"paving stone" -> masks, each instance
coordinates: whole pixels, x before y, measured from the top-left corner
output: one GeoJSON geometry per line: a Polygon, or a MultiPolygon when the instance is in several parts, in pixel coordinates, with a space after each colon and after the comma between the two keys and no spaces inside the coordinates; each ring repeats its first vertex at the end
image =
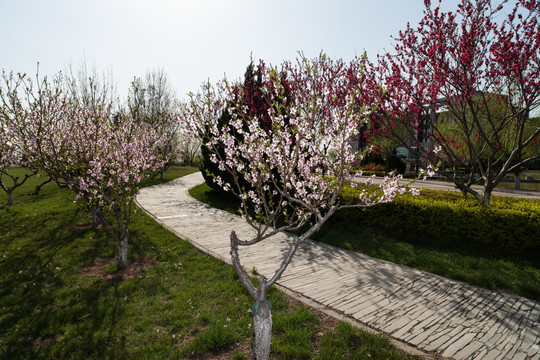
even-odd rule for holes
{"type": "Polygon", "coordinates": [[[505,354],[511,350],[515,345],[515,341],[516,341],[515,337],[511,334],[505,333],[507,334],[503,334],[502,340],[500,344],[496,344],[497,347],[503,349],[505,354]]]}
{"type": "Polygon", "coordinates": [[[436,322],[437,317],[435,312],[431,310],[427,310],[420,315],[414,318],[419,321],[418,328],[422,329],[427,326],[432,322],[435,320],[436,322]]]}
{"type": "Polygon", "coordinates": [[[502,334],[498,334],[494,332],[495,333],[486,333],[479,341],[487,345],[489,349],[490,348],[494,348],[497,346],[498,342],[498,340],[504,335],[502,334]]]}
{"type": "Polygon", "coordinates": [[[459,325],[453,329],[449,334],[449,336],[454,337],[459,337],[461,336],[457,336],[465,330],[465,328],[461,325],[459,325]]]}
{"type": "Polygon", "coordinates": [[[446,357],[453,357],[453,355],[466,346],[476,335],[475,333],[469,333],[462,335],[460,334],[458,339],[456,340],[452,340],[447,348],[443,351],[442,355],[446,357]]]}
{"type": "Polygon", "coordinates": [[[442,335],[442,336],[425,346],[424,348],[426,351],[430,351],[439,350],[443,344],[447,343],[451,338],[449,335],[442,335]]]}
{"type": "Polygon", "coordinates": [[[535,307],[535,302],[531,301],[527,301],[523,302],[520,308],[521,311],[523,311],[527,312],[531,310],[535,307]]]}
{"type": "Polygon", "coordinates": [[[535,308],[533,310],[532,309],[528,318],[533,322],[539,322],[540,320],[540,304],[536,304],[535,308]]]}
{"type": "Polygon", "coordinates": [[[536,344],[532,345],[531,345],[527,353],[528,356],[531,357],[535,355],[536,354],[540,354],[540,345],[536,344]]]}
{"type": "Polygon", "coordinates": [[[473,353],[474,353],[478,350],[484,345],[478,341],[474,341],[472,342],[471,342],[453,356],[456,359],[469,359],[473,353]]]}
{"type": "Polygon", "coordinates": [[[474,360],[482,360],[486,354],[487,354],[489,350],[484,347],[484,348],[481,349],[475,352],[476,353],[472,355],[471,359],[474,360]]]}
{"type": "Polygon", "coordinates": [[[427,332],[423,332],[419,333],[414,333],[415,336],[406,341],[416,346],[418,346],[422,344],[429,336],[430,334],[427,332]]]}
{"type": "Polygon", "coordinates": [[[508,359],[512,359],[511,358],[509,355],[509,354],[514,346],[514,344],[510,342],[506,342],[501,352],[502,356],[502,358],[508,359]]]}
{"type": "Polygon", "coordinates": [[[411,320],[405,317],[404,317],[391,324],[388,324],[388,326],[384,327],[384,331],[390,333],[391,333],[405,326],[411,322],[411,320]]]}
{"type": "Polygon", "coordinates": [[[393,333],[391,334],[396,338],[404,338],[405,334],[409,333],[410,329],[414,327],[418,322],[416,321],[410,321],[409,324],[408,324],[400,329],[393,333]]]}
{"type": "Polygon", "coordinates": [[[495,349],[493,349],[484,356],[481,360],[496,360],[500,359],[501,352],[499,350],[495,349]]]}
{"type": "Polygon", "coordinates": [[[522,333],[521,339],[523,339],[523,348],[528,349],[535,344],[536,341],[538,337],[538,331],[535,331],[531,329],[525,328],[523,332],[522,333]]]}

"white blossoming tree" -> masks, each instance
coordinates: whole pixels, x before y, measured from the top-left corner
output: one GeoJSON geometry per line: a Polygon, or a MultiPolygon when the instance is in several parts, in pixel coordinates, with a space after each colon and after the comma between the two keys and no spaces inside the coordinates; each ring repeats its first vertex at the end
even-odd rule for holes
{"type": "Polygon", "coordinates": [[[303,58],[294,63],[286,62],[279,68],[262,65],[265,78],[261,92],[269,95],[268,117],[263,121],[248,111],[241,83],[231,83],[225,80],[215,85],[205,84],[197,95],[192,94],[190,104],[184,109],[183,118],[202,138],[209,139],[204,145],[215,150],[211,160],[231,174],[234,181],[229,184],[216,176],[215,181],[226,190],[234,194],[241,200],[243,216],[255,231],[253,238],[241,239],[234,230],[230,236],[230,252],[233,266],[243,284],[255,301],[253,308],[254,322],[253,359],[268,359],[270,351],[272,319],[266,291],[281,277],[300,245],[318,231],[321,227],[338,209],[349,206],[365,207],[391,201],[397,192],[404,192],[399,186],[397,178],[385,179],[378,191],[362,191],[356,205],[339,204],[339,191],[350,181],[351,163],[357,155],[352,146],[365,112],[370,110],[369,100],[360,90],[363,76],[357,63],[348,65],[341,61],[333,61],[322,55],[313,61],[303,58]],[[238,247],[254,245],[282,232],[291,232],[296,234],[280,264],[276,264],[276,271],[270,279],[261,275],[257,286],[253,285],[241,264],[238,247]],[[222,111],[229,111],[232,117],[228,126],[219,130],[215,124],[222,111]],[[243,178],[251,185],[246,187],[243,178]]]}

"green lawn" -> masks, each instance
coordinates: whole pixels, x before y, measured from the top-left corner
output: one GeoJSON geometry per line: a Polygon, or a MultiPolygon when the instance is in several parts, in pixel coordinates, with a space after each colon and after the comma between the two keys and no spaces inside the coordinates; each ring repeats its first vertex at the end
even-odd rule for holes
{"type": "MultiPolygon", "coordinates": [[[[512,254],[495,250],[461,246],[451,243],[434,246],[432,241],[425,237],[409,237],[402,234],[365,227],[352,221],[331,219],[313,239],[346,249],[361,252],[374,257],[420,269],[429,272],[489,289],[500,291],[507,291],[539,301],[540,297],[540,258],[535,254],[512,254]]],[[[196,198],[213,206],[222,208],[232,212],[238,211],[239,202],[229,196],[224,196],[210,188],[205,183],[190,190],[190,194],[196,198]]]]}
{"type": "MultiPolygon", "coordinates": [[[[42,179],[32,178],[29,183],[15,191],[13,207],[0,206],[0,359],[165,359],[188,358],[211,359],[244,359],[249,357],[252,318],[250,312],[252,302],[230,266],[201,252],[155,222],[142,211],[137,211],[130,228],[130,270],[115,273],[116,245],[103,230],[91,228],[89,213],[72,203],[74,196],[68,189],[60,189],[53,183],[46,184],[39,195],[29,195],[42,179]]],[[[273,305],[274,329],[272,355],[273,359],[403,359],[408,358],[391,347],[385,337],[371,335],[323,316],[288,298],[281,292],[274,290],[269,295],[273,305]]],[[[165,181],[192,172],[197,168],[173,167],[166,173],[165,181]]],[[[0,192],[0,204],[5,204],[6,196],[0,192]]],[[[156,179],[145,184],[160,182],[156,179]]]]}

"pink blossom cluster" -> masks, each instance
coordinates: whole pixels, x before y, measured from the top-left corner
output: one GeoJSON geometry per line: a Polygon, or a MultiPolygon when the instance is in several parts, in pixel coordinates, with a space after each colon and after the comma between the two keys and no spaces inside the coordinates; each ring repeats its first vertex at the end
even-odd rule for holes
{"type": "Polygon", "coordinates": [[[23,106],[23,102],[18,95],[18,89],[25,80],[23,75],[17,75],[3,71],[0,87],[0,188],[6,192],[8,205],[13,205],[13,191],[24,184],[29,178],[37,174],[37,168],[33,167],[25,153],[24,138],[20,131],[20,126],[28,116],[28,110],[23,106]],[[29,171],[22,176],[15,175],[12,171],[14,167],[27,167],[29,171]]]}
{"type": "Polygon", "coordinates": [[[123,203],[130,202],[141,180],[162,165],[167,160],[157,155],[154,150],[162,140],[154,127],[146,123],[137,123],[129,115],[113,114],[110,108],[104,109],[91,109],[66,102],[59,102],[45,118],[38,112],[34,112],[30,115],[28,123],[34,125],[33,131],[41,130],[29,141],[29,152],[39,158],[41,168],[56,180],[74,190],[77,194],[76,199],[83,199],[92,206],[103,207],[124,206],[123,203]]]}
{"type": "Polygon", "coordinates": [[[23,166],[24,161],[19,150],[14,142],[14,138],[6,128],[3,124],[0,124],[0,173],[4,173],[4,171],[8,171],[9,168],[15,166],[23,166]]]}

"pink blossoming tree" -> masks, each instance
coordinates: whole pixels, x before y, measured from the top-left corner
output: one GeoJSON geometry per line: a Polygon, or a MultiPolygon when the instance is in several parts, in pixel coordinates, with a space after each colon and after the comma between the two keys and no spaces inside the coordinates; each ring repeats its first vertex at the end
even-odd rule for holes
{"type": "Polygon", "coordinates": [[[162,166],[168,159],[155,151],[161,144],[162,138],[153,125],[134,121],[131,116],[120,113],[113,113],[111,103],[102,108],[95,106],[87,106],[81,102],[75,102],[63,93],[56,82],[50,83],[44,79],[33,84],[30,80],[23,82],[19,93],[13,95],[25,116],[21,116],[12,128],[13,132],[20,141],[20,148],[26,161],[33,168],[42,170],[60,186],[72,189],[76,194],[76,201],[81,201],[89,208],[117,243],[119,248],[118,265],[120,269],[128,267],[128,255],[129,225],[134,211],[133,198],[142,179],[162,166]]]}
{"type": "Polygon", "coordinates": [[[31,170],[20,177],[13,173],[14,168],[25,166],[25,161],[23,156],[17,143],[19,141],[13,135],[9,128],[8,122],[10,119],[0,115],[0,187],[6,192],[7,198],[7,205],[9,206],[13,205],[13,191],[25,183],[27,179],[36,174],[38,170],[31,170]]]}
{"type": "Polygon", "coordinates": [[[82,106],[73,106],[68,102],[62,110],[65,114],[56,122],[49,124],[47,135],[42,135],[37,151],[43,158],[42,164],[44,171],[56,181],[72,189],[76,194],[76,201],[82,200],[91,208],[95,210],[95,214],[108,232],[116,241],[119,249],[118,266],[122,270],[128,266],[128,256],[129,224],[134,211],[133,198],[142,179],[161,167],[167,159],[157,155],[155,149],[160,143],[160,139],[155,129],[150,124],[134,122],[129,115],[118,114],[113,115],[110,109],[92,110],[82,106]]]}
{"type": "Polygon", "coordinates": [[[540,106],[540,0],[497,1],[485,0],[462,0],[455,12],[443,12],[439,5],[433,8],[430,1],[426,0],[425,16],[416,28],[408,27],[396,37],[395,53],[380,57],[375,70],[381,85],[377,127],[400,145],[408,148],[410,154],[416,154],[425,165],[431,164],[430,175],[437,173],[451,180],[465,194],[471,194],[483,205],[489,205],[492,191],[507,173],[514,171],[531,159],[528,149],[538,141],[540,126],[532,123],[528,115],[540,106]],[[483,192],[474,189],[471,185],[477,182],[483,184],[483,192]]]}
{"type": "Polygon", "coordinates": [[[29,160],[24,150],[24,139],[21,134],[20,127],[28,116],[28,109],[24,105],[24,100],[19,97],[19,91],[24,91],[28,83],[25,74],[20,74],[2,72],[2,83],[0,87],[0,187],[7,193],[7,206],[13,205],[13,191],[25,183],[27,179],[37,174],[38,170],[29,160]],[[28,172],[21,177],[14,174],[13,170],[18,167],[28,168],[28,172]]]}
{"type": "Polygon", "coordinates": [[[127,102],[127,107],[132,118],[139,123],[147,123],[152,125],[160,134],[161,141],[159,146],[155,147],[156,154],[160,155],[165,160],[164,165],[159,170],[160,179],[163,179],[164,173],[170,165],[171,153],[175,153],[178,149],[178,135],[180,131],[176,119],[177,115],[177,101],[168,76],[163,69],[155,69],[147,72],[144,79],[135,78],[130,87],[127,102]]]}
{"type": "Polygon", "coordinates": [[[362,191],[357,204],[339,204],[339,191],[349,182],[352,162],[358,155],[352,147],[366,108],[357,84],[364,78],[355,66],[350,66],[341,61],[333,61],[322,55],[312,61],[302,58],[296,63],[284,63],[280,68],[261,65],[264,76],[262,93],[269,94],[267,115],[264,122],[248,111],[241,84],[224,81],[216,85],[205,84],[197,95],[192,95],[191,102],[184,110],[183,119],[203,138],[208,139],[204,146],[215,151],[211,160],[235,179],[229,183],[218,176],[213,181],[240,198],[244,218],[255,231],[253,238],[241,239],[234,230],[230,236],[230,252],[233,266],[244,286],[253,298],[254,332],[253,359],[269,359],[272,322],[270,305],[267,300],[267,291],[282,275],[300,245],[318,231],[321,227],[338,209],[348,206],[364,207],[391,201],[397,192],[403,192],[396,178],[385,179],[378,192],[362,191]],[[261,275],[257,286],[253,285],[241,264],[238,247],[255,245],[281,232],[292,232],[296,234],[271,279],[261,275]],[[232,117],[228,127],[218,129],[216,121],[223,111],[228,111],[232,117]],[[250,183],[250,189],[243,187],[241,178],[250,183]],[[283,84],[283,79],[287,80],[287,90],[283,84]],[[288,93],[292,101],[285,99],[288,93]]]}

